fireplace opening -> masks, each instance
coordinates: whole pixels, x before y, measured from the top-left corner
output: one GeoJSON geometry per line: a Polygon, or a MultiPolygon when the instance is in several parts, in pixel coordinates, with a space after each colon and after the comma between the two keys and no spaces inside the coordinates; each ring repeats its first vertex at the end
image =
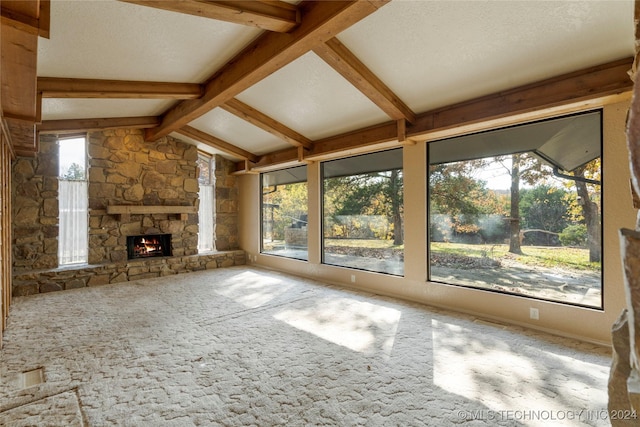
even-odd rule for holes
{"type": "Polygon", "coordinates": [[[171,256],[171,234],[158,234],[156,235],[147,235],[127,236],[127,243],[128,259],[133,259],[153,257],[171,256]]]}

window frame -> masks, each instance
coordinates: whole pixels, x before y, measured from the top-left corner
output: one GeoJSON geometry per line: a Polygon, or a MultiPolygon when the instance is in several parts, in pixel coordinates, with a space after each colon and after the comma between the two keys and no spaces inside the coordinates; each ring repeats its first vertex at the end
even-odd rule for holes
{"type": "MultiPolygon", "coordinates": [[[[334,159],[321,162],[320,167],[320,208],[321,212],[320,225],[320,229],[321,237],[320,246],[321,264],[334,267],[345,268],[372,273],[384,274],[396,277],[405,277],[404,252],[404,248],[401,264],[401,272],[397,273],[386,271],[355,267],[355,266],[335,264],[327,262],[325,247],[325,228],[326,224],[325,215],[326,210],[325,185],[326,175],[325,170],[326,166],[332,162],[347,161],[368,156],[374,156],[395,151],[401,153],[399,155],[401,166],[400,168],[377,168],[343,176],[353,176],[376,172],[386,172],[398,169],[402,170],[402,176],[403,182],[402,186],[404,195],[404,150],[403,147],[393,148],[334,159]]],[[[404,198],[403,196],[402,207],[404,212],[404,198]]],[[[328,178],[334,178],[339,176],[335,175],[328,178]]],[[[403,246],[405,241],[403,234],[403,246]]],[[[403,228],[404,226],[404,218],[403,220],[403,228]]]]}
{"type": "Polygon", "coordinates": [[[216,251],[215,240],[215,189],[214,160],[213,155],[198,150],[198,158],[196,162],[198,169],[198,174],[197,178],[199,187],[198,196],[198,239],[197,248],[199,254],[210,253],[216,251]],[[211,213],[210,217],[211,221],[210,227],[211,235],[205,240],[201,231],[203,227],[203,221],[202,208],[204,210],[202,192],[204,188],[210,188],[211,194],[211,213]],[[200,166],[201,162],[206,162],[208,171],[208,176],[207,183],[201,182],[201,170],[200,166]],[[204,247],[210,241],[210,246],[204,247]]]}
{"type": "MultiPolygon", "coordinates": [[[[306,187],[307,199],[306,211],[308,220],[309,205],[308,166],[306,165],[292,166],[294,167],[285,168],[267,172],[260,173],[260,222],[260,254],[265,255],[274,256],[301,261],[309,262],[309,255],[308,244],[307,244],[306,257],[302,257],[290,256],[283,253],[271,252],[265,251],[264,241],[265,225],[264,213],[265,211],[264,200],[265,176],[271,173],[279,173],[289,171],[296,169],[303,170],[304,168],[306,180],[302,181],[292,182],[287,184],[297,184],[304,183],[306,187]]],[[[309,230],[307,225],[306,231],[307,233],[307,243],[308,241],[308,236],[309,230]]]]}
{"type": "MultiPolygon", "coordinates": [[[[88,202],[89,196],[88,192],[89,180],[89,171],[90,167],[88,159],[88,141],[87,134],[70,134],[62,136],[58,136],[57,141],[58,173],[57,177],[59,185],[58,192],[58,248],[57,253],[58,267],[62,268],[67,267],[88,264],[89,252],[89,211],[88,202]],[[60,187],[64,186],[63,182],[83,182],[85,187],[84,195],[85,205],[83,206],[85,230],[86,232],[81,242],[85,243],[83,248],[75,248],[81,253],[82,259],[68,262],[62,262],[64,258],[62,252],[62,248],[67,248],[75,245],[69,245],[63,236],[63,225],[65,214],[65,210],[61,209],[61,192],[60,187]],[[83,179],[65,179],[61,168],[62,162],[61,150],[63,141],[77,140],[83,139],[83,175],[83,179]]],[[[70,227],[75,231],[79,227],[70,227]]],[[[72,247],[72,252],[77,252],[72,247]]],[[[72,165],[77,163],[73,162],[72,165]]]]}
{"type": "MultiPolygon", "coordinates": [[[[506,295],[559,304],[601,311],[605,311],[605,288],[604,284],[605,268],[605,248],[604,241],[605,219],[605,188],[604,129],[604,110],[600,108],[571,114],[557,116],[541,120],[517,124],[501,128],[473,133],[469,135],[489,134],[493,131],[526,126],[553,120],[595,113],[599,113],[599,144],[600,153],[598,157],[600,161],[600,189],[599,193],[600,203],[600,228],[599,232],[600,244],[600,276],[599,280],[600,286],[600,304],[597,306],[536,296],[520,293],[450,282],[441,281],[432,279],[431,251],[431,226],[432,222],[431,209],[431,192],[430,153],[429,144],[446,141],[455,138],[448,138],[427,142],[426,158],[427,172],[426,184],[427,206],[427,225],[426,229],[427,246],[426,251],[427,281],[447,285],[506,295]]],[[[496,156],[491,155],[484,157],[467,157],[451,162],[443,162],[434,164],[461,162],[490,158],[496,156]]],[[[538,154],[540,161],[551,163],[547,158],[538,154]]],[[[523,152],[536,155],[535,151],[527,151],[523,152]]],[[[524,153],[519,151],[507,154],[519,154],[524,153]]]]}

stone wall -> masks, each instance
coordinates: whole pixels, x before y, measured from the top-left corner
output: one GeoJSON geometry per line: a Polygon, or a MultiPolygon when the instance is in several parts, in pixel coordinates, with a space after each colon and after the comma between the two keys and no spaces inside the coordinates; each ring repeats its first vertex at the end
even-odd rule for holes
{"type": "Polygon", "coordinates": [[[217,250],[232,250],[239,248],[238,229],[238,190],[237,177],[231,174],[235,171],[235,164],[232,162],[218,155],[214,157],[215,181],[215,208],[214,219],[215,227],[214,231],[215,235],[215,246],[217,250]]]}
{"type": "Polygon", "coordinates": [[[18,157],[12,164],[12,183],[13,205],[12,219],[13,223],[13,273],[37,269],[55,268],[58,264],[57,258],[58,240],[58,206],[57,202],[58,186],[58,163],[56,138],[49,136],[43,136],[40,141],[40,149],[36,157],[18,157]]]}
{"type": "Polygon", "coordinates": [[[198,214],[189,214],[185,220],[174,214],[131,215],[127,217],[106,214],[108,205],[178,206],[198,206],[198,188],[196,167],[197,147],[168,136],[156,142],[144,142],[143,131],[118,129],[88,134],[89,228],[89,265],[58,267],[58,159],[57,140],[55,136],[43,135],[40,139],[40,150],[35,158],[17,158],[13,164],[13,267],[13,295],[23,295],[138,279],[241,264],[246,263],[244,251],[238,251],[238,193],[233,162],[215,155],[215,197],[216,245],[218,251],[230,251],[203,255],[197,255],[198,214]],[[157,234],[172,233],[172,257],[127,261],[126,236],[136,234],[157,234]]]}
{"type": "Polygon", "coordinates": [[[23,296],[40,293],[109,284],[141,279],[146,279],[196,271],[242,265],[246,264],[246,256],[244,251],[239,250],[201,255],[195,255],[178,257],[150,258],[142,260],[134,260],[123,263],[109,263],[97,265],[87,265],[70,268],[61,268],[37,271],[33,272],[29,271],[14,274],[13,283],[13,296],[23,296]]]}

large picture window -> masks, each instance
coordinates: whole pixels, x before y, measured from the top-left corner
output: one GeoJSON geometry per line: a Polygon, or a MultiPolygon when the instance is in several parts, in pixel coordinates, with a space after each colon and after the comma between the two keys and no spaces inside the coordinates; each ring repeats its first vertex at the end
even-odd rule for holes
{"type": "Polygon", "coordinates": [[[324,162],[322,166],[323,192],[323,263],[328,264],[396,275],[404,275],[404,253],[403,224],[404,220],[402,148],[387,151],[324,162]]]}
{"type": "Polygon", "coordinates": [[[87,263],[88,259],[88,192],[86,166],[86,142],[84,137],[59,139],[59,180],[58,197],[59,219],[58,262],[60,266],[75,264],[87,263]]]}
{"type": "Polygon", "coordinates": [[[429,143],[429,277],[431,281],[479,288],[535,298],[598,308],[602,307],[601,183],[601,112],[583,114],[429,143]]]}
{"type": "Polygon", "coordinates": [[[261,174],[262,202],[262,253],[304,260],[308,260],[308,233],[307,229],[308,217],[307,166],[301,166],[287,169],[261,174]]]}

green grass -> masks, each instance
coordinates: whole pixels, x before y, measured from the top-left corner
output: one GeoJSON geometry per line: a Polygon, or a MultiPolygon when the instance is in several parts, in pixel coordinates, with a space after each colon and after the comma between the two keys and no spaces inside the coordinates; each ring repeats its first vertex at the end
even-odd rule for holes
{"type": "Polygon", "coordinates": [[[369,239],[337,239],[325,238],[325,246],[339,246],[344,247],[365,248],[388,249],[403,249],[404,245],[393,245],[393,240],[369,239]]]}
{"type": "MultiPolygon", "coordinates": [[[[473,257],[487,257],[498,260],[506,258],[514,260],[524,265],[562,268],[586,271],[600,271],[602,264],[589,262],[589,254],[587,249],[568,247],[556,247],[522,246],[522,255],[508,253],[508,244],[471,244],[453,243],[431,242],[431,252],[439,254],[452,254],[473,257]]],[[[404,249],[403,245],[393,245],[393,240],[367,239],[325,239],[325,246],[337,246],[359,248],[392,249],[404,249]]],[[[275,243],[284,244],[280,241],[275,243]]]]}
{"type": "Polygon", "coordinates": [[[533,266],[555,267],[579,270],[599,271],[601,267],[600,263],[589,262],[589,253],[587,249],[583,249],[570,247],[556,247],[522,246],[522,255],[512,254],[508,252],[508,245],[504,244],[468,244],[454,243],[432,242],[431,249],[434,253],[463,255],[473,257],[487,257],[495,259],[508,258],[523,264],[533,266]]]}

